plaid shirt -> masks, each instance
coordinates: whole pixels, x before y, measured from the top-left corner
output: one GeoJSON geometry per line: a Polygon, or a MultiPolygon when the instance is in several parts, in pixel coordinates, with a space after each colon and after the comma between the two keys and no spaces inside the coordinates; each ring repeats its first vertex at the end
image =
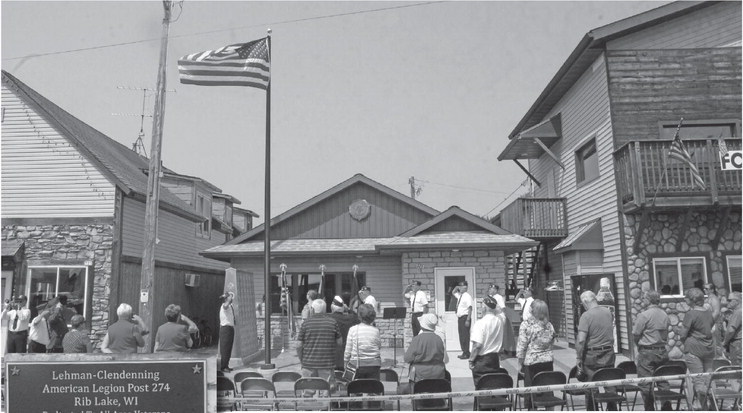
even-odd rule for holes
{"type": "Polygon", "coordinates": [[[66,333],[62,341],[62,345],[64,349],[64,353],[88,353],[91,345],[90,340],[86,332],[74,329],[66,333]]]}

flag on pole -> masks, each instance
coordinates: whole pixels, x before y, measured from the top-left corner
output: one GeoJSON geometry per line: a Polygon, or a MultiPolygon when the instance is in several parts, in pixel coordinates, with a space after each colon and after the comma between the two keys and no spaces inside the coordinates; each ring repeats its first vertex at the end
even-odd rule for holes
{"type": "Polygon", "coordinates": [[[725,141],[721,134],[718,138],[718,147],[720,155],[720,156],[724,156],[728,153],[728,149],[725,142],[725,141]]]}
{"type": "Polygon", "coordinates": [[[685,147],[679,136],[678,132],[677,132],[669,150],[668,157],[677,160],[681,162],[690,168],[693,180],[694,183],[699,185],[702,190],[706,190],[706,186],[696,166],[693,162],[691,156],[685,147]]]}
{"type": "Polygon", "coordinates": [[[181,83],[208,86],[247,86],[266,90],[270,80],[270,52],[268,44],[268,37],[246,43],[229,45],[215,50],[200,52],[181,57],[178,61],[178,65],[181,83]]]}

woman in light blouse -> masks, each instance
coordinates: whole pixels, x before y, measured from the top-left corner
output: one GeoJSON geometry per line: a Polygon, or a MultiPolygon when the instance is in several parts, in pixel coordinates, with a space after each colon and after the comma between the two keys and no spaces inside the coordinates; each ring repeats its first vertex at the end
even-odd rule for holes
{"type": "Polygon", "coordinates": [[[361,323],[354,326],[349,329],[344,354],[344,361],[346,365],[350,361],[355,362],[357,368],[355,379],[366,378],[380,380],[381,356],[380,352],[381,346],[380,331],[372,325],[376,316],[373,306],[369,304],[361,304],[358,308],[358,313],[361,323]]]}
{"type": "MultiPolygon", "coordinates": [[[[553,346],[556,335],[553,325],[549,322],[549,314],[547,305],[543,300],[535,299],[531,304],[531,316],[521,324],[519,331],[519,335],[517,347],[517,356],[520,369],[523,369],[525,386],[530,386],[535,375],[540,372],[553,370],[553,346]]],[[[531,398],[526,398],[526,405],[527,410],[531,407],[531,398]]]]}

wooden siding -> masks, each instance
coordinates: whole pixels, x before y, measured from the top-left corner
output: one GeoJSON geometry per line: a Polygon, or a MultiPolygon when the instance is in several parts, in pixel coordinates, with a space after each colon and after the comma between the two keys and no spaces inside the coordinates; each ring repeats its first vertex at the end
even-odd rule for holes
{"type": "Polygon", "coordinates": [[[661,24],[656,25],[620,38],[607,43],[607,49],[612,50],[690,48],[723,47],[741,44],[741,1],[727,1],[711,6],[661,24]]]}
{"type": "Polygon", "coordinates": [[[609,86],[611,93],[616,149],[629,141],[660,138],[659,121],[676,122],[682,117],[687,121],[696,120],[741,120],[741,48],[737,48],[613,51],[608,54],[609,86]]]}
{"type": "MultiPolygon", "coordinates": [[[[328,257],[276,258],[271,261],[271,273],[279,273],[279,264],[286,263],[288,274],[303,273],[320,274],[319,265],[326,265],[325,273],[351,273],[353,264],[359,265],[358,271],[366,275],[366,285],[372,288],[373,294],[378,302],[394,302],[399,306],[403,305],[402,289],[401,260],[399,256],[377,256],[358,259],[354,257],[328,257]]],[[[252,274],[254,287],[256,294],[256,302],[260,302],[264,292],[264,259],[246,259],[238,258],[233,260],[232,266],[240,270],[239,274],[246,272],[252,274]]]]}
{"type": "Polygon", "coordinates": [[[2,166],[2,218],[112,217],[114,212],[115,186],[91,163],[58,132],[3,84],[2,91],[2,105],[5,112],[2,124],[1,156],[2,166]]]}
{"type": "Polygon", "coordinates": [[[172,193],[180,199],[186,203],[193,206],[194,204],[194,187],[193,182],[184,180],[177,179],[170,177],[166,177],[161,180],[161,186],[168,189],[172,193]]]}
{"type": "MultiPolygon", "coordinates": [[[[547,182],[548,174],[555,173],[557,197],[567,198],[568,232],[573,232],[580,225],[601,217],[604,248],[603,273],[614,273],[617,287],[617,301],[624,302],[624,286],[618,213],[612,154],[614,150],[604,56],[600,56],[544,119],[561,113],[563,138],[553,145],[551,150],[558,155],[565,167],[564,171],[546,154],[540,158],[529,162],[530,170],[540,182],[547,182]],[[576,183],[575,151],[592,138],[596,139],[599,164],[599,177],[589,182],[576,183]]],[[[572,310],[570,292],[570,276],[577,274],[578,267],[566,262],[563,270],[566,289],[568,332],[572,331],[572,310]]],[[[625,306],[620,306],[619,316],[621,343],[621,349],[629,349],[628,313],[625,306]]],[[[548,188],[544,185],[535,190],[534,197],[548,197],[548,188]]]]}
{"type": "MultiPolygon", "coordinates": [[[[226,241],[226,235],[217,231],[212,231],[211,239],[196,237],[196,228],[197,224],[166,211],[160,210],[159,214],[158,233],[159,242],[156,247],[156,260],[208,268],[222,269],[227,268],[227,264],[223,262],[204,258],[198,253],[213,246],[220,245],[226,241]]],[[[123,255],[141,258],[143,251],[145,208],[145,203],[129,198],[125,198],[123,208],[123,227],[122,231],[123,249],[123,255]]]]}
{"type": "Polygon", "coordinates": [[[452,217],[435,225],[423,232],[424,233],[442,232],[451,231],[483,231],[482,227],[479,226],[459,217],[452,217]]]}
{"type": "Polygon", "coordinates": [[[362,238],[395,236],[430,219],[429,215],[415,208],[361,183],[357,183],[343,191],[272,227],[271,232],[272,239],[309,238],[362,238]],[[357,221],[349,215],[349,204],[360,199],[365,199],[371,206],[371,214],[365,219],[357,221]]]}
{"type": "MultiPolygon", "coordinates": [[[[153,312],[153,342],[157,327],[165,323],[164,308],[171,303],[181,306],[182,313],[192,319],[196,317],[206,320],[216,338],[219,327],[219,302],[218,297],[222,294],[224,286],[224,274],[216,274],[210,271],[201,273],[192,269],[186,270],[168,266],[156,265],[155,272],[155,289],[157,293],[152,304],[153,312]],[[186,287],[184,283],[186,273],[193,273],[200,274],[200,283],[198,287],[186,287]]],[[[134,262],[128,260],[122,263],[119,281],[119,298],[111,297],[113,310],[122,302],[130,304],[138,312],[141,272],[141,262],[134,262]]]]}

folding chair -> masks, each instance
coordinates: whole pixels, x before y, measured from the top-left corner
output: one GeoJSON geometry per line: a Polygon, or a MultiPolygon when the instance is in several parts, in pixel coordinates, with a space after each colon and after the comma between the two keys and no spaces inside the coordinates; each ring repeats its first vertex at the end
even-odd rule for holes
{"type": "MultiPolygon", "coordinates": [[[[504,396],[475,396],[473,410],[497,410],[514,409],[513,400],[510,395],[504,396]]],[[[487,390],[509,388],[513,388],[513,380],[510,375],[501,373],[490,373],[482,376],[478,381],[474,390],[487,390]]]]}
{"type": "Polygon", "coordinates": [[[445,380],[446,380],[451,383],[451,375],[449,371],[447,370],[445,370],[445,380]]]}
{"type": "MultiPolygon", "coordinates": [[[[567,390],[563,393],[569,396],[570,402],[570,410],[577,411],[574,403],[573,396],[585,396],[588,390],[567,390]]],[[[575,366],[569,371],[568,384],[572,378],[577,380],[578,371],[578,368],[579,367],[575,366]]],[[[584,405],[585,408],[585,402],[584,405]]]]}
{"type": "MultiPolygon", "coordinates": [[[[658,404],[662,405],[663,403],[668,402],[677,401],[677,405],[676,410],[679,410],[681,401],[683,400],[688,404],[686,397],[685,379],[682,378],[677,380],[673,380],[668,383],[670,388],[669,390],[666,390],[658,388],[658,382],[654,382],[651,387],[651,392],[654,402],[655,410],[660,410],[658,404]],[[670,390],[675,388],[679,391],[670,390]]],[[[681,365],[677,363],[672,364],[668,364],[658,367],[653,374],[654,377],[662,376],[681,375],[686,374],[686,364],[681,365]]]]}
{"type": "Polygon", "coordinates": [[[322,378],[316,377],[312,377],[308,378],[301,378],[294,383],[294,397],[308,398],[311,397],[313,398],[318,397],[315,400],[306,402],[295,402],[295,410],[330,410],[330,401],[319,401],[318,399],[329,396],[331,390],[328,381],[322,378]]]}
{"type": "MultiPolygon", "coordinates": [[[[625,374],[625,378],[631,375],[637,376],[637,370],[635,362],[630,360],[618,363],[616,367],[623,370],[625,374]]],[[[623,393],[626,398],[626,393],[630,392],[634,392],[634,397],[632,403],[632,410],[635,409],[638,393],[641,393],[641,389],[636,385],[632,384],[624,385],[623,393]]]]}
{"type": "MultiPolygon", "coordinates": [[[[380,380],[385,386],[385,392],[388,394],[398,394],[399,381],[399,377],[396,371],[392,369],[380,369],[380,380]],[[389,383],[389,386],[385,385],[389,383]]],[[[400,409],[400,400],[397,400],[398,412],[400,409]]]]}
{"type": "MultiPolygon", "coordinates": [[[[603,411],[603,403],[617,403],[617,409],[621,410],[622,403],[626,403],[626,399],[624,395],[625,391],[622,386],[618,386],[616,390],[611,390],[606,387],[604,392],[601,392],[599,388],[595,388],[591,389],[594,405],[603,411]]],[[[622,380],[626,378],[626,376],[623,370],[619,368],[603,368],[596,371],[592,376],[591,381],[595,382],[613,380],[622,380]]]]}
{"type": "Polygon", "coordinates": [[[239,387],[241,382],[246,378],[264,378],[263,375],[257,372],[253,372],[241,371],[243,372],[238,372],[234,374],[233,379],[234,384],[235,383],[236,387],[239,387]]]}
{"type": "Polygon", "coordinates": [[[708,401],[708,407],[714,406],[716,410],[724,410],[723,407],[725,400],[732,400],[730,410],[740,410],[739,404],[741,397],[741,375],[737,371],[740,367],[729,366],[722,366],[716,369],[710,381],[708,389],[709,398],[708,401]]]}
{"type": "MultiPolygon", "coordinates": [[[[294,397],[294,383],[298,380],[302,378],[301,374],[297,372],[275,372],[272,376],[271,380],[276,391],[277,397],[294,397]]],[[[280,402],[277,408],[279,410],[289,410],[294,407],[294,403],[288,402],[280,402]]]]}
{"type": "MultiPolygon", "coordinates": [[[[532,408],[537,409],[540,407],[549,408],[560,406],[562,411],[566,406],[567,402],[564,392],[560,391],[563,393],[562,398],[556,397],[553,392],[531,394],[532,400],[532,408]]],[[[530,387],[534,387],[563,384],[566,384],[567,380],[565,374],[559,371],[545,371],[537,374],[533,377],[530,387]]]]}
{"type": "MultiPolygon", "coordinates": [[[[350,382],[347,387],[347,392],[348,396],[361,395],[384,395],[384,385],[380,380],[372,379],[358,379],[350,382]]],[[[383,402],[348,402],[348,410],[383,410],[383,402]]]]}
{"type": "Polygon", "coordinates": [[[231,399],[235,397],[235,388],[234,384],[232,380],[226,377],[221,376],[217,376],[217,410],[221,412],[226,411],[234,411],[236,408],[236,403],[232,400],[224,400],[224,398],[231,399]]]}
{"type": "MultiPolygon", "coordinates": [[[[428,393],[436,393],[451,392],[451,383],[445,379],[426,379],[414,383],[413,388],[413,394],[428,393]]],[[[442,398],[440,399],[434,399],[412,400],[412,406],[414,411],[425,410],[453,410],[453,403],[451,398],[442,398]]]]}
{"type": "MultiPolygon", "coordinates": [[[[240,383],[240,395],[243,397],[252,397],[275,398],[276,396],[275,388],[272,382],[264,378],[246,377],[240,383]]],[[[252,402],[244,402],[240,403],[242,410],[274,410],[276,407],[275,403],[271,402],[264,403],[251,401],[252,402]]]]}
{"type": "Polygon", "coordinates": [[[687,369],[687,366],[685,361],[683,360],[670,360],[663,365],[668,366],[676,366],[683,367],[684,371],[684,373],[687,369]]]}

